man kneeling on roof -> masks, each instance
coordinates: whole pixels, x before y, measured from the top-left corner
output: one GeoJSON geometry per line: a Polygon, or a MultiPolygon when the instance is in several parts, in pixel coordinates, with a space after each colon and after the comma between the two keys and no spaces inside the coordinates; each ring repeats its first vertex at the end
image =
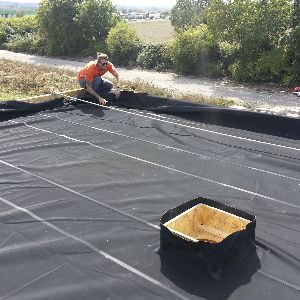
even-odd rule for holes
{"type": "Polygon", "coordinates": [[[97,53],[97,59],[88,63],[79,73],[77,78],[81,87],[86,89],[89,93],[97,99],[101,105],[105,105],[108,101],[104,98],[102,96],[111,91],[113,87],[113,83],[107,79],[101,78],[108,70],[117,80],[116,84],[116,88],[114,92],[117,99],[120,95],[119,82],[119,75],[117,71],[111,62],[109,62],[107,54],[101,53],[97,53]]]}

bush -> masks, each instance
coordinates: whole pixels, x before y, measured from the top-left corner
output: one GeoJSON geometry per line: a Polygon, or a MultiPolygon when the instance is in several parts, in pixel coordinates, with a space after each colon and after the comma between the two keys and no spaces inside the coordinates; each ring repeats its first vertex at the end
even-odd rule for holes
{"type": "Polygon", "coordinates": [[[294,86],[298,84],[300,81],[297,81],[299,82],[295,81],[294,73],[293,75],[290,71],[288,74],[284,75],[281,81],[281,84],[284,86],[289,87],[294,86]]]}
{"type": "Polygon", "coordinates": [[[29,33],[33,33],[37,32],[37,25],[36,18],[33,16],[27,16],[25,17],[16,18],[4,19],[0,19],[0,48],[3,48],[3,45],[16,35],[24,35],[29,33]]]}
{"type": "Polygon", "coordinates": [[[253,77],[254,71],[254,66],[250,62],[246,62],[241,60],[238,60],[229,66],[229,70],[233,79],[237,81],[243,81],[241,82],[251,81],[253,77]]]}
{"type": "Polygon", "coordinates": [[[259,57],[256,61],[252,61],[244,59],[237,60],[237,61],[230,65],[229,69],[234,80],[240,81],[259,82],[268,82],[283,83],[283,80],[286,83],[291,80],[291,67],[288,63],[286,58],[286,54],[283,48],[274,48],[269,51],[265,51],[261,53],[259,57]]]}
{"type": "Polygon", "coordinates": [[[13,29],[8,22],[1,22],[3,20],[0,20],[0,45],[0,49],[3,49],[4,46],[3,46],[14,33],[14,31],[13,29]]]}
{"type": "Polygon", "coordinates": [[[300,54],[299,50],[300,40],[300,25],[299,25],[286,31],[279,41],[279,45],[284,48],[285,52],[286,60],[290,67],[288,73],[283,76],[282,83],[287,86],[292,86],[300,84],[300,54]]]}
{"type": "Polygon", "coordinates": [[[162,71],[171,70],[173,67],[173,62],[171,58],[170,48],[168,45],[164,44],[148,44],[150,45],[146,45],[140,53],[137,59],[137,63],[141,68],[148,69],[154,69],[158,71],[162,71]]]}
{"type": "Polygon", "coordinates": [[[227,71],[230,65],[234,63],[236,59],[236,58],[239,54],[239,44],[235,43],[221,42],[219,44],[219,48],[221,60],[222,61],[224,70],[227,71]]]}
{"type": "Polygon", "coordinates": [[[136,60],[138,55],[142,48],[142,44],[140,39],[138,38],[136,30],[128,24],[124,22],[119,22],[116,26],[109,31],[108,36],[106,40],[108,51],[111,57],[113,62],[118,65],[127,66],[132,66],[136,65],[136,60]]]}
{"type": "Polygon", "coordinates": [[[210,77],[215,77],[213,78],[221,77],[225,75],[223,64],[221,61],[216,61],[214,62],[210,62],[206,64],[202,71],[202,75],[210,77]]]}
{"type": "Polygon", "coordinates": [[[257,81],[270,82],[274,82],[279,83],[283,78],[290,70],[290,67],[287,62],[284,50],[281,48],[274,48],[269,51],[264,51],[260,56],[255,65],[255,69],[254,80],[257,81]]]}
{"type": "Polygon", "coordinates": [[[185,74],[213,76],[214,75],[209,73],[210,68],[209,64],[217,62],[220,56],[217,43],[215,41],[212,34],[211,34],[206,25],[202,25],[178,34],[177,35],[172,44],[172,58],[174,62],[175,68],[177,72],[185,74]]]}
{"type": "Polygon", "coordinates": [[[295,27],[293,31],[292,42],[293,51],[294,55],[292,64],[293,80],[293,84],[295,84],[299,85],[300,83],[300,53],[299,49],[300,41],[300,23],[299,25],[295,27]]]}
{"type": "Polygon", "coordinates": [[[93,43],[89,43],[85,49],[80,52],[80,55],[85,57],[88,56],[95,56],[95,53],[100,52],[104,53],[108,53],[108,51],[107,46],[105,41],[94,41],[93,43]]]}
{"type": "Polygon", "coordinates": [[[16,52],[23,52],[27,53],[36,54],[36,53],[41,55],[45,54],[44,49],[45,51],[45,41],[40,37],[38,33],[27,33],[24,35],[18,34],[14,35],[9,39],[7,43],[4,44],[5,49],[16,52]]]}

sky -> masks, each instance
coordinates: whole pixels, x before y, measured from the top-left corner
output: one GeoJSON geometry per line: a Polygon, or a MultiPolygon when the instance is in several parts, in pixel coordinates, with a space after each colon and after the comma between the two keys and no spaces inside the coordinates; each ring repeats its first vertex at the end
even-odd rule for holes
{"type": "Polygon", "coordinates": [[[173,6],[176,2],[176,0],[146,0],[140,1],[142,0],[112,0],[113,3],[117,5],[129,5],[140,6],[138,5],[147,6],[158,6],[169,7],[173,6]]]}
{"type": "MultiPolygon", "coordinates": [[[[163,7],[169,7],[173,6],[176,2],[176,0],[131,0],[112,0],[113,4],[119,5],[123,5],[142,6],[149,6],[154,7],[152,6],[163,7]]],[[[4,1],[15,2],[27,3],[30,2],[41,2],[38,0],[6,0],[4,1]]]]}

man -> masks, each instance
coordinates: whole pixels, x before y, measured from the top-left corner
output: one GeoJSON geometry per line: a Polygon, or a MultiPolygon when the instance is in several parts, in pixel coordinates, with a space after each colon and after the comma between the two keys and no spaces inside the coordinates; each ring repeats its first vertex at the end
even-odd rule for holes
{"type": "Polygon", "coordinates": [[[104,105],[108,102],[102,96],[112,90],[113,86],[112,82],[101,77],[108,71],[117,79],[116,86],[115,95],[117,98],[120,96],[119,81],[119,75],[112,63],[108,61],[108,56],[103,53],[97,53],[97,59],[88,63],[79,73],[77,78],[81,87],[86,89],[89,93],[97,99],[101,105],[104,105]]]}

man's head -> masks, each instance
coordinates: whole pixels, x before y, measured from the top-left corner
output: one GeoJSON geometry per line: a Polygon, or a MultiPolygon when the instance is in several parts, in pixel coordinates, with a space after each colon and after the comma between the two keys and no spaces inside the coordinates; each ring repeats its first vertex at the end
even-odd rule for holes
{"type": "Polygon", "coordinates": [[[97,63],[100,67],[101,68],[106,68],[108,64],[108,56],[106,54],[102,53],[97,53],[97,63]]]}

